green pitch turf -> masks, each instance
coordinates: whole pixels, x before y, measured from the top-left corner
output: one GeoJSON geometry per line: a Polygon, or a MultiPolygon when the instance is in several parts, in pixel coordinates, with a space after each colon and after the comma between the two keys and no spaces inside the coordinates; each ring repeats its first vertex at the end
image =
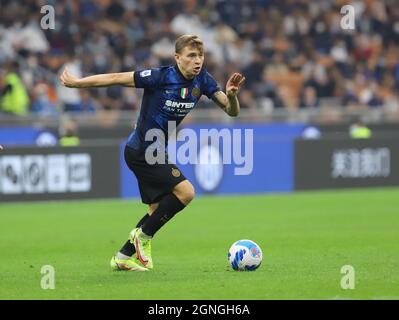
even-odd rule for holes
{"type": "Polygon", "coordinates": [[[109,267],[109,260],[125,241],[129,232],[139,218],[146,212],[146,208],[136,200],[87,201],[11,204],[0,204],[0,299],[399,299],[399,189],[369,189],[365,190],[313,192],[290,194],[226,197],[206,197],[198,198],[159,232],[153,242],[154,270],[146,273],[112,272],[109,267]],[[233,242],[243,238],[254,240],[262,247],[264,258],[261,268],[254,272],[235,272],[227,267],[227,250],[233,242]],[[55,290],[41,289],[41,267],[49,264],[55,268],[55,290]],[[355,271],[355,290],[345,290],[340,287],[343,265],[352,265],[355,271]]]}

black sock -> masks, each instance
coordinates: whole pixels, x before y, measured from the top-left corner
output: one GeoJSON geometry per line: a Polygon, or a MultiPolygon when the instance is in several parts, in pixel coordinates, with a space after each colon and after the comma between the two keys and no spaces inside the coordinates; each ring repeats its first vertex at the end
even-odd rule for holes
{"type": "MultiPolygon", "coordinates": [[[[127,256],[132,256],[136,251],[134,245],[128,240],[119,252],[127,256]]],[[[144,222],[148,219],[150,215],[147,212],[147,214],[143,216],[136,226],[137,228],[142,226],[144,222]]]]}
{"type": "Polygon", "coordinates": [[[147,214],[143,216],[139,222],[137,223],[136,228],[137,228],[141,227],[144,223],[149,217],[150,216],[147,212],[147,214]]]}
{"type": "Polygon", "coordinates": [[[154,211],[152,215],[145,221],[142,227],[142,231],[147,235],[152,236],[165,224],[177,213],[182,210],[186,206],[172,193],[165,196],[160,200],[158,208],[154,211]]]}

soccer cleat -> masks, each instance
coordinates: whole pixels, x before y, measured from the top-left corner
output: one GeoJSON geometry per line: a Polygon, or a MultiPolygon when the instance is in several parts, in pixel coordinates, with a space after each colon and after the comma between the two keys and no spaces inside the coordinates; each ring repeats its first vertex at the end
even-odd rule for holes
{"type": "Polygon", "coordinates": [[[140,264],[140,262],[134,257],[127,259],[120,259],[116,258],[116,256],[111,257],[110,265],[113,270],[135,271],[148,271],[148,269],[140,264]]]}
{"type": "Polygon", "coordinates": [[[136,251],[136,256],[142,265],[149,269],[153,269],[153,264],[151,254],[151,243],[152,237],[146,237],[143,233],[141,229],[142,228],[136,228],[131,231],[129,238],[130,242],[134,244],[136,251]]]}

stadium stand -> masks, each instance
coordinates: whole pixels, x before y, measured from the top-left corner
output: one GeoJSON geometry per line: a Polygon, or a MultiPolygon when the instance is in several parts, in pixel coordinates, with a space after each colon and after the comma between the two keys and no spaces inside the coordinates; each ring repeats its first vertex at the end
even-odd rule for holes
{"type": "MultiPolygon", "coordinates": [[[[55,8],[55,30],[40,29],[40,7],[45,4],[41,0],[19,1],[2,0],[0,15],[0,71],[5,79],[9,64],[18,65],[18,74],[26,87],[30,100],[30,113],[49,117],[65,112],[82,112],[91,114],[106,110],[136,111],[139,106],[140,91],[117,87],[84,91],[61,87],[57,80],[60,70],[66,65],[76,76],[85,76],[97,73],[118,72],[171,63],[174,49],[173,42],[177,35],[189,31],[202,37],[206,46],[206,65],[223,88],[228,73],[239,71],[245,74],[247,81],[241,93],[242,108],[252,114],[248,119],[259,119],[259,115],[285,115],[315,109],[320,121],[332,122],[341,121],[341,112],[358,114],[366,110],[382,110],[377,112],[388,112],[390,116],[373,116],[379,119],[397,119],[399,112],[399,63],[397,59],[399,51],[399,8],[394,0],[380,1],[352,1],[356,15],[356,29],[352,31],[340,28],[341,8],[346,2],[338,0],[313,1],[271,0],[226,1],[200,0],[179,1],[163,0],[154,1],[92,0],[70,1],[46,1],[55,8]]],[[[203,104],[207,109],[216,107],[204,99],[203,104]]],[[[312,112],[308,112],[305,120],[312,121],[312,112]]],[[[2,80],[2,93],[6,86],[2,80]]]]}

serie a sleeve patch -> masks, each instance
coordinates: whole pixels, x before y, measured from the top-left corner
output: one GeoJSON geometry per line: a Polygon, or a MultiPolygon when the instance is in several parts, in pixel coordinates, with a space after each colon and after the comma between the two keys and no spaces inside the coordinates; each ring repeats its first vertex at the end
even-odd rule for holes
{"type": "Polygon", "coordinates": [[[143,77],[147,77],[151,75],[151,70],[144,70],[140,72],[140,76],[143,77]]]}

